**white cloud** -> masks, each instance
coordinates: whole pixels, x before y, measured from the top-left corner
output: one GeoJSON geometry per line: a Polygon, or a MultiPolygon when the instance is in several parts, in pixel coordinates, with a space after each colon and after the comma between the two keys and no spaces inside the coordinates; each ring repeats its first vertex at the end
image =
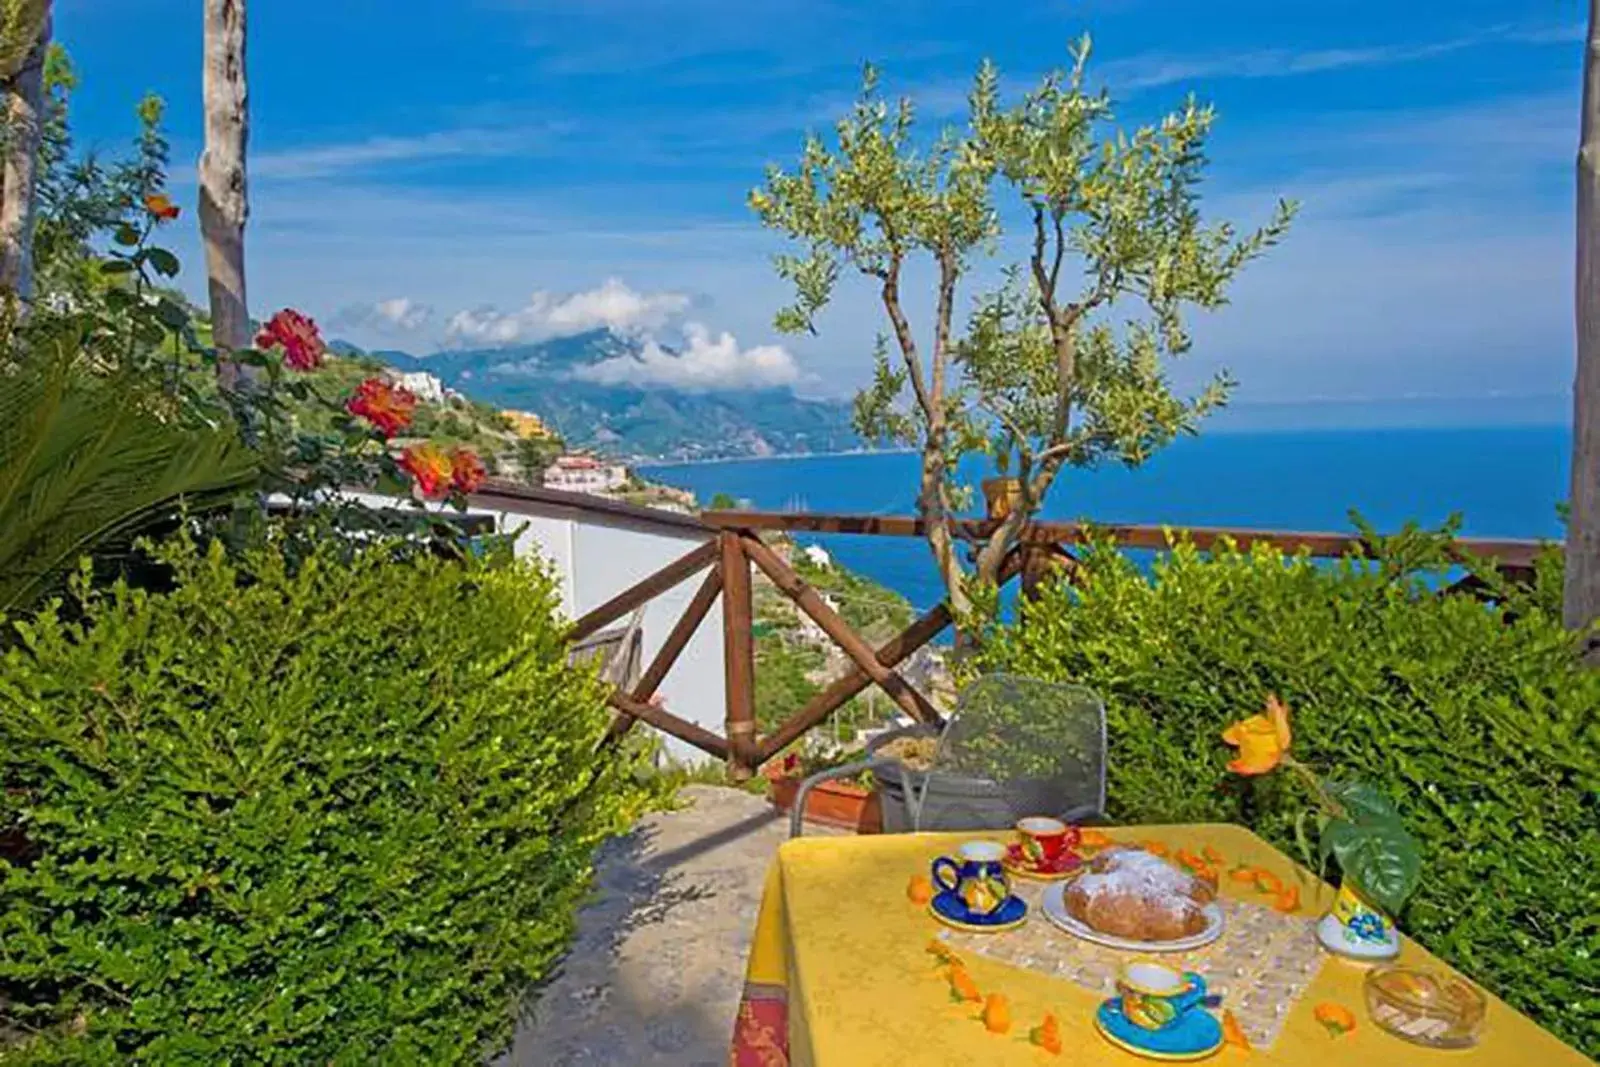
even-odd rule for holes
{"type": "Polygon", "coordinates": [[[1093,65],[1092,72],[1115,90],[1125,92],[1208,78],[1282,78],[1352,68],[1392,65],[1438,57],[1475,47],[1500,43],[1535,45],[1565,43],[1572,40],[1572,28],[1565,26],[1495,26],[1476,33],[1438,41],[1339,48],[1307,49],[1278,48],[1214,54],[1209,56],[1144,54],[1093,65]]]}
{"type": "Polygon", "coordinates": [[[431,306],[406,296],[402,296],[366,304],[347,305],[334,313],[331,322],[334,328],[346,330],[368,330],[391,336],[416,333],[431,321],[433,313],[431,306]]]}
{"type": "Polygon", "coordinates": [[[604,327],[622,333],[639,333],[661,329],[686,312],[694,302],[687,294],[672,292],[643,293],[635,291],[619,279],[611,277],[595,289],[560,295],[544,290],[534,292],[526,306],[505,313],[491,306],[457,312],[446,324],[447,343],[499,346],[551,337],[568,336],[604,327]]]}
{"type": "Polygon", "coordinates": [[[690,322],[684,326],[684,343],[680,351],[669,350],[653,339],[647,339],[638,353],[613,358],[578,369],[575,376],[600,383],[658,386],[692,391],[767,388],[797,385],[803,378],[793,356],[780,345],[760,345],[742,350],[732,333],[724,331],[714,336],[705,325],[690,322]]]}
{"type": "Polygon", "coordinates": [[[250,160],[251,177],[287,180],[323,178],[348,172],[368,169],[379,165],[458,157],[498,157],[518,154],[534,148],[542,131],[507,129],[464,128],[404,137],[378,136],[356,141],[257,153],[250,160]]]}

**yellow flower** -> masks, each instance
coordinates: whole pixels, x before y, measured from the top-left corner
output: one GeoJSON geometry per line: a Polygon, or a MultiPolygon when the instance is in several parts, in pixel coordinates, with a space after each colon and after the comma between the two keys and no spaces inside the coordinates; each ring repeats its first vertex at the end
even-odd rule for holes
{"type": "Polygon", "coordinates": [[[1222,739],[1239,750],[1237,758],[1226,764],[1229,770],[1239,774],[1251,776],[1265,774],[1278,766],[1290,747],[1291,737],[1287,707],[1275,696],[1268,695],[1265,714],[1253,716],[1231,725],[1222,734],[1222,739]]]}

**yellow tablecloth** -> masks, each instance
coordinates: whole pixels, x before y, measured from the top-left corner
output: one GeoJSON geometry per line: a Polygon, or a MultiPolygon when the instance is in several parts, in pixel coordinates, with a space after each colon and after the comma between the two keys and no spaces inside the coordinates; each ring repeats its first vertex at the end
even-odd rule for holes
{"type": "MultiPolygon", "coordinates": [[[[982,993],[1004,993],[1014,1022],[1006,1035],[987,1032],[976,1005],[953,1003],[947,980],[926,948],[942,926],[906,897],[907,880],[964,840],[1008,835],[960,833],[804,838],[785,843],[770,869],[747,969],[748,990],[734,1062],[779,1065],[786,1003],[788,1062],[801,1067],[874,1067],[880,1065],[1064,1064],[1126,1067],[1143,1061],[1110,1046],[1095,1033],[1091,1016],[1100,998],[1075,983],[965,953],[962,959],[982,993]],[[1031,1044],[1028,1035],[1048,1011],[1058,1016],[1065,1049],[1058,1058],[1031,1044]]],[[[1381,1031],[1367,1016],[1361,983],[1367,968],[1331,957],[1295,1008],[1271,1051],[1226,1048],[1207,1063],[1321,1065],[1507,1067],[1576,1067],[1591,1061],[1491,995],[1481,1043],[1471,1050],[1444,1052],[1411,1045],[1381,1031]],[[1313,1018],[1314,1006],[1329,1000],[1347,1006],[1360,1021],[1353,1032],[1336,1037],[1313,1018]]],[[[1242,863],[1269,869],[1286,880],[1306,876],[1287,858],[1244,828],[1228,825],[1119,827],[1106,832],[1116,841],[1158,840],[1198,852],[1208,844],[1221,852],[1229,867],[1242,863]]],[[[1400,958],[1406,963],[1444,965],[1407,939],[1400,958]]],[[[1333,895],[1327,888],[1305,894],[1307,915],[1323,911],[1333,895]]],[[[1035,915],[1042,937],[1066,936],[1035,915]]],[[[1249,896],[1224,877],[1224,894],[1249,896]]]]}

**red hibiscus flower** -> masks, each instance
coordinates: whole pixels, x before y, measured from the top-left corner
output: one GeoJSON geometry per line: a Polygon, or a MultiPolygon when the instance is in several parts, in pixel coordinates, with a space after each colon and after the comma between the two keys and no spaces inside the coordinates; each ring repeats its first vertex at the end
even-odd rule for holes
{"type": "Polygon", "coordinates": [[[486,476],[486,469],[480,458],[472,450],[457,448],[451,455],[453,488],[463,493],[475,492],[482,484],[486,476]]]}
{"type": "Polygon", "coordinates": [[[426,499],[442,499],[450,491],[453,473],[452,459],[431,442],[405,448],[398,465],[412,476],[415,484],[426,499]]]}
{"type": "Polygon", "coordinates": [[[180,213],[180,209],[165,193],[152,193],[144,196],[144,205],[147,211],[152,217],[161,222],[170,221],[177,218],[180,213]]]}
{"type": "Polygon", "coordinates": [[[274,347],[282,347],[286,365],[295,370],[308,371],[319,366],[327,349],[313,320],[293,309],[283,309],[274,315],[256,336],[256,346],[264,350],[274,347]]]}
{"type": "Polygon", "coordinates": [[[346,405],[347,412],[369,422],[388,439],[411,424],[417,399],[410,391],[378,378],[368,378],[360,383],[346,405]]]}

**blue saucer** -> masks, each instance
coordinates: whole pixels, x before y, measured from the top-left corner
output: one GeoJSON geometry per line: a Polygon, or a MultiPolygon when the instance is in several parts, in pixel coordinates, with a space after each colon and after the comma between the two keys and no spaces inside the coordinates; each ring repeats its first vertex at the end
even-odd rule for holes
{"type": "Polygon", "coordinates": [[[955,891],[946,890],[937,894],[930,903],[930,911],[937,920],[957,929],[974,932],[995,932],[1014,928],[1021,925],[1026,917],[1027,907],[1024,901],[1015,895],[1009,896],[996,911],[985,915],[973,914],[955,891]]]}
{"type": "Polygon", "coordinates": [[[1138,1056],[1168,1062],[1186,1062],[1204,1059],[1213,1055],[1223,1046],[1222,1026],[1211,1013],[1198,1007],[1184,1012],[1177,1020],[1158,1030],[1148,1030],[1133,1023],[1122,1014],[1119,999],[1113,998],[1102,1002],[1095,1016],[1096,1028],[1108,1042],[1138,1056]]]}

